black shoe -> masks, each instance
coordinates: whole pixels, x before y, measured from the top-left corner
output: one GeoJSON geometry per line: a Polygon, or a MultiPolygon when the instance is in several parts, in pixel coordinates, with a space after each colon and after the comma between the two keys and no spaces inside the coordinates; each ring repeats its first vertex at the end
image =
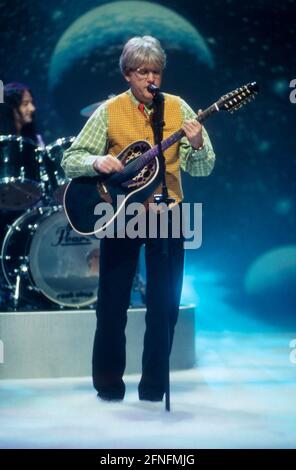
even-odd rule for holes
{"type": "Polygon", "coordinates": [[[139,400],[142,401],[160,402],[164,401],[163,400],[163,398],[151,397],[139,397],[139,400]]]}
{"type": "Polygon", "coordinates": [[[97,395],[100,398],[105,401],[111,401],[118,402],[123,400],[124,396],[120,395],[112,395],[102,392],[98,392],[97,395]]]}
{"type": "Polygon", "coordinates": [[[164,392],[162,387],[158,384],[156,385],[150,381],[151,382],[141,380],[138,386],[138,390],[139,400],[145,400],[154,402],[158,402],[163,400],[164,392]]]}
{"type": "Polygon", "coordinates": [[[97,387],[97,396],[106,401],[119,401],[123,400],[125,393],[125,385],[122,379],[120,382],[115,383],[106,385],[106,384],[97,387]]]}
{"type": "Polygon", "coordinates": [[[144,401],[142,400],[156,402],[161,402],[163,399],[163,394],[161,395],[154,394],[150,392],[145,392],[147,393],[142,392],[140,393],[139,394],[139,400],[144,401]]]}

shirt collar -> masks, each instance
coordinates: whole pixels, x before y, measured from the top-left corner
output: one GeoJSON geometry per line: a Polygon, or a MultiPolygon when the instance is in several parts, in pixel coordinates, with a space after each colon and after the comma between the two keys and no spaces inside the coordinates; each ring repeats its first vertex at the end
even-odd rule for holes
{"type": "MultiPolygon", "coordinates": [[[[134,95],[131,90],[130,88],[127,92],[127,93],[131,99],[134,104],[138,107],[138,106],[140,103],[140,102],[134,95]]],[[[152,100],[151,103],[147,104],[144,103],[145,110],[149,113],[152,109],[152,100]]]]}

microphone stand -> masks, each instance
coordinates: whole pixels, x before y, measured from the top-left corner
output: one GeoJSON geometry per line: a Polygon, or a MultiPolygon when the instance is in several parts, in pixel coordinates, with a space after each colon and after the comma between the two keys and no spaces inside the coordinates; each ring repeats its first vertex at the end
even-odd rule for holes
{"type": "MultiPolygon", "coordinates": [[[[154,194],[154,202],[158,205],[162,203],[168,207],[170,203],[174,202],[175,200],[169,197],[166,182],[166,168],[165,159],[161,145],[163,134],[163,128],[165,124],[163,119],[164,115],[164,95],[160,93],[158,88],[150,85],[150,91],[153,96],[153,111],[152,123],[154,135],[154,140],[158,147],[158,155],[162,180],[162,194],[154,194]]],[[[170,362],[169,358],[170,354],[170,327],[168,302],[166,302],[163,313],[164,317],[165,351],[165,401],[165,409],[170,412],[170,362]]],[[[160,237],[161,245],[161,250],[160,254],[163,260],[164,272],[164,277],[165,295],[168,299],[169,287],[169,263],[168,240],[169,239],[160,237]]],[[[157,221],[160,222],[160,214],[158,214],[157,221]]]]}

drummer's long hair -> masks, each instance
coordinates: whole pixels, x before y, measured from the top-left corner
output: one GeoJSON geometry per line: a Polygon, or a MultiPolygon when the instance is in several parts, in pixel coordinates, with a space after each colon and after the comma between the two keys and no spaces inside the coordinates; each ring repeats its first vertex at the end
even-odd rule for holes
{"type": "MultiPolygon", "coordinates": [[[[4,104],[1,104],[0,109],[1,114],[0,121],[0,133],[8,135],[9,134],[16,134],[17,132],[15,124],[14,111],[15,110],[18,112],[21,104],[24,92],[27,91],[33,96],[31,89],[26,85],[22,83],[16,82],[5,84],[4,89],[4,104]]],[[[37,133],[34,113],[32,123],[24,125],[21,131],[21,135],[28,138],[32,139],[36,144],[38,140],[37,137],[37,133]]]]}

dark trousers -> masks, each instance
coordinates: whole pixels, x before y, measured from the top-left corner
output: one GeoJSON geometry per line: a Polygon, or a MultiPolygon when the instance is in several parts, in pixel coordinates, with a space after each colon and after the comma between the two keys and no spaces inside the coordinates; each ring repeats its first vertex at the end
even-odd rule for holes
{"type": "Polygon", "coordinates": [[[126,344],[125,329],[127,321],[127,310],[130,304],[130,297],[133,280],[137,266],[141,245],[145,242],[145,252],[147,276],[146,296],[147,310],[145,319],[146,323],[142,361],[142,375],[139,387],[139,393],[151,393],[155,396],[162,396],[165,388],[165,374],[167,341],[169,341],[169,352],[172,347],[174,331],[178,316],[183,277],[184,257],[183,238],[172,238],[169,234],[168,243],[168,259],[162,255],[162,246],[163,240],[159,238],[133,239],[128,238],[118,239],[105,238],[101,240],[100,253],[100,270],[97,311],[97,326],[95,334],[93,353],[93,383],[97,391],[106,393],[124,389],[123,376],[126,364],[126,344]],[[165,327],[165,308],[169,316],[169,333],[165,327]]]}

